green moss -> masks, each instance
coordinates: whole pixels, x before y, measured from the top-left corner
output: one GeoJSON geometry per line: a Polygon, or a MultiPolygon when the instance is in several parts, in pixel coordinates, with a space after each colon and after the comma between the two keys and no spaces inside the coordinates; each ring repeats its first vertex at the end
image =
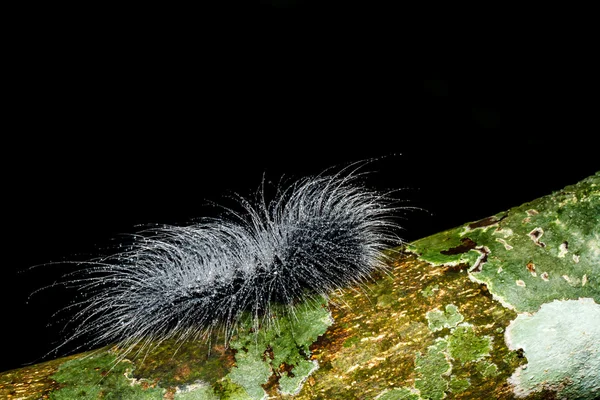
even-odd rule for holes
{"type": "Polygon", "coordinates": [[[114,399],[130,400],[163,399],[164,388],[144,388],[139,384],[134,384],[124,376],[132,367],[130,363],[124,361],[118,362],[116,356],[107,352],[97,354],[68,361],[61,365],[52,378],[61,384],[61,388],[51,393],[50,398],[55,400],[88,399],[114,399]]]}
{"type": "Polygon", "coordinates": [[[464,320],[464,318],[458,311],[458,307],[452,304],[448,304],[445,308],[445,311],[443,312],[439,310],[434,310],[427,313],[426,316],[428,323],[429,328],[434,332],[441,330],[445,328],[452,328],[454,327],[464,320]]]}
{"type": "Polygon", "coordinates": [[[448,339],[448,349],[452,358],[462,363],[470,362],[474,362],[490,355],[492,339],[487,336],[480,337],[475,333],[472,325],[468,324],[464,324],[454,329],[448,339]]]}

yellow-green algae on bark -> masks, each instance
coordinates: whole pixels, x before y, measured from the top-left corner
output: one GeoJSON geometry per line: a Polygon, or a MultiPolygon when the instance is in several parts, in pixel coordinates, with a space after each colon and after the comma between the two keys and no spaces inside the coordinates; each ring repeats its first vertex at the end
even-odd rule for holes
{"type": "Polygon", "coordinates": [[[252,399],[267,398],[296,399],[513,399],[517,398],[536,399],[556,398],[591,399],[597,396],[598,346],[600,335],[597,324],[600,241],[598,230],[600,174],[556,193],[480,221],[419,240],[406,248],[411,252],[393,254],[389,272],[375,275],[372,283],[333,294],[329,305],[298,305],[297,320],[281,313],[270,328],[254,332],[250,324],[242,327],[228,349],[215,340],[210,347],[203,343],[175,343],[166,341],[147,354],[114,364],[118,353],[110,350],[62,359],[0,374],[0,399],[59,398],[67,394],[79,398],[252,399]],[[551,357],[565,360],[552,370],[551,357]],[[565,350],[574,355],[569,361],[565,350]]]}

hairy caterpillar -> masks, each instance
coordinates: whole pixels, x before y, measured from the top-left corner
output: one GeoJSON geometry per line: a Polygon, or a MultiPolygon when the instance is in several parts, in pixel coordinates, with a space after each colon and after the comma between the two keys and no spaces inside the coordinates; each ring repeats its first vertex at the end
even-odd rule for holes
{"type": "Polygon", "coordinates": [[[224,332],[226,339],[233,334],[242,315],[250,315],[256,327],[267,320],[273,303],[288,305],[291,313],[295,302],[315,299],[352,284],[361,284],[374,270],[386,268],[384,249],[403,243],[397,235],[399,227],[395,220],[396,207],[388,193],[382,193],[367,188],[360,182],[365,173],[357,171],[363,164],[354,163],[335,173],[303,178],[286,187],[278,186],[274,199],[266,201],[264,184],[254,200],[237,196],[241,211],[224,208],[224,213],[216,218],[206,218],[188,226],[165,226],[144,231],[135,236],[134,244],[126,250],[108,257],[87,262],[87,267],[70,275],[67,284],[78,288],[83,298],[71,307],[79,307],[71,322],[77,326],[66,343],[84,337],[89,345],[119,343],[125,350],[170,338],[183,339],[202,339],[217,331],[224,332]]]}

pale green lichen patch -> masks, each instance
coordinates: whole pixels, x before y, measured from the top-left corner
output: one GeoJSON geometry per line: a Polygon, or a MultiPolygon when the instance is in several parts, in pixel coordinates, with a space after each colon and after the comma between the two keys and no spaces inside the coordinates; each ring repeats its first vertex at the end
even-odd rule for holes
{"type": "Polygon", "coordinates": [[[260,399],[267,396],[265,388],[274,376],[273,387],[267,389],[274,390],[276,385],[283,394],[292,394],[298,392],[306,379],[317,367],[316,363],[308,360],[310,353],[310,346],[332,323],[331,317],[324,298],[320,303],[308,302],[295,306],[292,314],[286,306],[274,307],[271,311],[272,316],[279,314],[278,318],[267,324],[256,332],[254,330],[254,318],[249,318],[242,322],[237,335],[230,342],[230,347],[236,350],[235,359],[235,365],[227,376],[231,382],[243,388],[248,396],[253,399],[260,399]]]}
{"type": "Polygon", "coordinates": [[[506,306],[521,312],[536,312],[542,304],[558,299],[576,299],[586,297],[600,301],[600,172],[562,190],[514,208],[508,211],[486,219],[440,233],[414,242],[407,247],[422,259],[434,265],[465,265],[472,279],[487,285],[491,293],[506,306]]]}
{"type": "Polygon", "coordinates": [[[301,388],[303,383],[306,379],[312,372],[318,368],[318,364],[314,361],[300,360],[293,370],[293,376],[289,374],[281,376],[279,380],[280,391],[282,394],[289,395],[296,394],[301,388]]]}
{"type": "Polygon", "coordinates": [[[468,379],[459,379],[453,376],[450,380],[449,384],[449,388],[452,393],[460,393],[465,391],[470,385],[470,383],[468,379]]]}
{"type": "Polygon", "coordinates": [[[116,355],[109,352],[103,352],[68,361],[61,365],[52,378],[61,384],[60,389],[50,393],[50,399],[57,400],[70,400],[78,398],[85,399],[99,399],[112,398],[137,400],[162,399],[166,389],[155,387],[153,382],[131,380],[128,376],[132,368],[131,363],[123,361],[119,362],[116,355]]]}
{"type": "Polygon", "coordinates": [[[428,322],[429,329],[435,332],[441,330],[445,328],[451,328],[455,327],[464,320],[464,317],[458,312],[458,308],[453,304],[449,304],[445,306],[445,311],[435,310],[426,313],[426,318],[428,322]]]}
{"type": "Polygon", "coordinates": [[[491,362],[487,361],[483,361],[476,364],[476,369],[478,373],[485,377],[491,376],[495,376],[499,373],[497,365],[491,362]]]}
{"type": "Polygon", "coordinates": [[[512,349],[522,349],[528,361],[527,367],[519,367],[510,379],[517,397],[524,397],[533,392],[540,392],[544,390],[558,391],[558,398],[579,399],[596,399],[600,397],[600,305],[589,299],[555,301],[543,305],[536,314],[520,314],[506,330],[506,341],[512,349]]]}
{"type": "Polygon", "coordinates": [[[448,339],[448,349],[452,359],[456,360],[463,363],[480,361],[483,357],[489,356],[492,348],[492,338],[488,336],[479,336],[475,333],[472,325],[468,324],[462,324],[452,331],[452,333],[448,339]]]}
{"type": "Polygon", "coordinates": [[[317,363],[307,360],[310,355],[310,345],[318,339],[332,323],[330,313],[323,298],[320,304],[306,303],[295,306],[292,315],[286,307],[274,307],[271,311],[272,316],[279,314],[277,320],[254,332],[254,321],[251,317],[241,323],[237,336],[232,339],[230,346],[236,350],[235,359],[236,364],[231,370],[227,377],[231,382],[242,387],[251,398],[258,399],[268,396],[264,386],[274,377],[272,388],[266,388],[274,391],[276,385],[282,394],[292,394],[298,392],[306,379],[317,367],[317,363]]]}
{"type": "Polygon", "coordinates": [[[424,297],[431,297],[435,295],[435,292],[439,290],[439,286],[437,285],[431,285],[422,290],[421,293],[424,297]]]}
{"type": "Polygon", "coordinates": [[[177,388],[177,390],[175,393],[174,400],[220,400],[218,396],[214,392],[213,388],[203,383],[188,385],[181,388],[177,388]]]}
{"type": "Polygon", "coordinates": [[[253,399],[261,399],[267,396],[262,387],[268,380],[271,375],[271,369],[268,361],[263,359],[263,355],[266,349],[263,343],[250,343],[245,349],[234,347],[238,349],[236,356],[236,364],[228,375],[228,378],[234,383],[244,388],[249,397],[253,399]]]}
{"type": "Polygon", "coordinates": [[[449,335],[436,339],[435,345],[429,346],[425,355],[418,352],[415,361],[415,372],[418,376],[415,380],[415,387],[424,399],[443,399],[448,392],[459,393],[466,391],[471,385],[471,379],[480,382],[483,378],[497,375],[498,369],[494,363],[482,359],[486,357],[490,357],[492,349],[492,337],[477,335],[472,324],[465,323],[452,327],[449,335]],[[479,375],[473,375],[471,368],[474,364],[475,370],[479,375]]]}
{"type": "Polygon", "coordinates": [[[449,382],[443,375],[450,375],[452,369],[452,365],[448,359],[446,351],[448,343],[443,339],[438,339],[434,345],[428,347],[426,354],[417,353],[415,360],[415,372],[418,376],[415,380],[415,388],[419,390],[421,397],[433,400],[440,400],[444,398],[449,386],[449,382]]]}

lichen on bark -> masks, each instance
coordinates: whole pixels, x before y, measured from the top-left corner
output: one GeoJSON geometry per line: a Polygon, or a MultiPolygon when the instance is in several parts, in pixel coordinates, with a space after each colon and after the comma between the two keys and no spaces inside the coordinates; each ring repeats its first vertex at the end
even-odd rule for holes
{"type": "MultiPolygon", "coordinates": [[[[306,313],[299,312],[297,321],[286,320],[284,314],[278,316],[278,330],[241,330],[228,349],[221,343],[178,343],[166,341],[144,357],[122,362],[131,371],[118,377],[151,395],[159,393],[167,399],[248,399],[264,397],[298,399],[468,399],[479,398],[539,400],[561,396],[584,399],[596,398],[600,378],[585,368],[599,358],[598,307],[600,300],[600,173],[550,195],[472,223],[425,238],[392,252],[389,271],[377,274],[361,288],[351,288],[331,294],[331,302],[323,307],[306,307],[306,313]],[[567,375],[577,377],[577,381],[563,378],[567,375]],[[554,357],[565,362],[552,364],[554,357]]],[[[0,397],[37,398],[64,390],[69,384],[60,375],[78,362],[54,361],[0,374],[0,397]]],[[[94,375],[106,372],[106,363],[93,365],[94,360],[104,360],[101,350],[85,369],[94,375]]],[[[115,384],[115,397],[120,394],[115,384]]]]}

